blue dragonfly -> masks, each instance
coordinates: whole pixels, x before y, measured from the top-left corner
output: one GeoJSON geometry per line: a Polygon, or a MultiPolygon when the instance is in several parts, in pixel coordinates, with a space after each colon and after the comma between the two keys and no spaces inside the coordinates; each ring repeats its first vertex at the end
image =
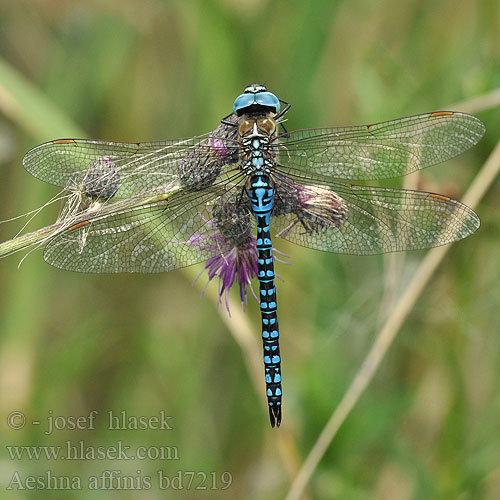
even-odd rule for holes
{"type": "Polygon", "coordinates": [[[279,426],[282,419],[282,380],[274,265],[275,255],[271,235],[313,249],[344,254],[365,255],[429,248],[461,240],[479,228],[479,217],[469,208],[455,199],[435,193],[356,184],[352,182],[399,177],[453,158],[475,145],[485,133],[483,122],[461,112],[439,111],[369,125],[287,131],[282,121],[291,106],[257,83],[249,85],[234,101],[233,112],[224,118],[215,130],[202,136],[170,141],[131,143],[76,139],[55,140],[33,148],[24,158],[24,167],[35,177],[65,189],[66,206],[56,224],[42,232],[29,233],[8,251],[31,246],[44,246],[44,260],[60,269],[96,273],[158,273],[204,262],[210,279],[218,277],[221,300],[235,281],[239,284],[242,303],[246,298],[246,289],[252,278],[258,278],[266,390],[271,426],[279,426]]]}

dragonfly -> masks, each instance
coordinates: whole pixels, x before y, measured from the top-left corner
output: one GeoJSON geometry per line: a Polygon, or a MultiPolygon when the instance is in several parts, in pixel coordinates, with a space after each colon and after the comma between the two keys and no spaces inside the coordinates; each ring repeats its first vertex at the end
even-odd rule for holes
{"type": "Polygon", "coordinates": [[[455,111],[437,111],[368,125],[287,131],[283,120],[291,105],[257,83],[248,85],[234,102],[232,110],[211,133],[195,137],[157,142],[130,143],[79,139],[60,139],[41,144],[27,153],[22,164],[34,177],[63,188],[68,193],[66,206],[57,222],[37,237],[27,234],[13,250],[30,245],[44,246],[44,260],[57,268],[88,273],[160,273],[203,262],[211,278],[218,275],[220,298],[237,280],[243,303],[251,278],[258,278],[266,396],[271,427],[279,427],[282,420],[282,379],[274,261],[279,260],[272,242],[280,238],[308,248],[341,254],[368,255],[429,248],[461,240],[475,232],[481,223],[473,210],[456,200],[438,193],[365,185],[364,181],[399,177],[451,159],[475,145],[486,131],[482,122],[473,116],[455,111]]]}

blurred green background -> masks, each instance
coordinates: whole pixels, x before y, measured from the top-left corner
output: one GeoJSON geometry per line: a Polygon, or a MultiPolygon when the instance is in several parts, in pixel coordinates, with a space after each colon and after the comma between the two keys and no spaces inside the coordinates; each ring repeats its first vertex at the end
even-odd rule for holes
{"type": "MultiPolygon", "coordinates": [[[[278,241],[274,246],[290,255],[291,266],[276,265],[285,283],[278,283],[285,396],[283,428],[271,431],[266,409],[251,380],[243,354],[211,297],[199,298],[201,286],[192,287],[193,278],[203,267],[160,275],[84,275],[51,269],[36,251],[18,270],[19,255],[0,260],[0,498],[121,498],[226,498],[259,499],[284,498],[303,460],[356,373],[384,319],[425,253],[415,252],[393,257],[348,257],[312,251],[278,241]],[[62,445],[68,440],[94,446],[176,446],[179,460],[11,460],[6,445],[62,445]],[[6,490],[13,477],[43,476],[48,469],[54,475],[83,477],[82,491],[6,490]],[[107,430],[107,410],[135,415],[173,415],[172,430],[107,430]],[[152,488],[144,491],[88,490],[85,478],[118,469],[122,476],[152,477],[152,488]],[[47,416],[88,415],[93,409],[100,412],[94,430],[61,430],[45,435],[47,416]],[[206,490],[194,490],[203,477],[196,476],[192,487],[162,491],[157,486],[158,470],[171,477],[179,472],[207,473],[206,490]],[[21,430],[8,429],[5,417],[14,410],[25,412],[29,424],[21,430]],[[232,486],[221,492],[221,473],[231,472],[232,486]]],[[[0,2],[0,220],[38,208],[58,191],[26,174],[21,165],[23,153],[42,141],[76,135],[129,141],[156,140],[195,135],[210,131],[232,108],[233,100],[249,82],[260,82],[293,105],[288,117],[288,129],[374,122],[437,109],[441,110],[500,87],[500,6],[496,0],[269,1],[209,0],[205,1],[117,0],[102,1],[4,0],[0,2]]],[[[477,209],[483,223],[477,234],[453,246],[406,321],[375,378],[339,432],[313,476],[304,499],[500,499],[500,285],[498,204],[500,185],[497,180],[477,209]]],[[[487,135],[475,149],[446,164],[420,173],[418,187],[460,198],[499,139],[500,110],[492,106],[475,114],[486,123],[487,135]]],[[[258,306],[251,300],[245,314],[258,341],[260,324],[258,306]]],[[[31,230],[52,223],[58,207],[50,207],[34,220],[31,230]]],[[[0,225],[0,241],[12,238],[22,225],[19,221],[0,225]]]]}

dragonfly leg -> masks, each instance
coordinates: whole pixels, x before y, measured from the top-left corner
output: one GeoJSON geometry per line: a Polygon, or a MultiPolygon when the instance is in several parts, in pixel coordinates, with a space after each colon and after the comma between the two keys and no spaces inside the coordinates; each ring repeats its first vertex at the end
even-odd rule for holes
{"type": "MultiPolygon", "coordinates": [[[[282,103],[286,105],[285,106],[273,119],[277,121],[288,112],[291,107],[291,104],[286,101],[280,99],[278,100],[282,103]]],[[[288,134],[288,131],[282,122],[280,125],[282,128],[285,134],[288,134]]]]}
{"type": "Polygon", "coordinates": [[[239,126],[238,125],[237,123],[229,121],[229,117],[233,116],[234,113],[231,113],[221,119],[220,122],[223,124],[235,127],[239,126]]]}
{"type": "Polygon", "coordinates": [[[284,104],[285,104],[285,106],[278,114],[274,116],[274,120],[277,120],[283,116],[288,112],[291,107],[291,104],[286,101],[279,99],[280,102],[284,104]]]}

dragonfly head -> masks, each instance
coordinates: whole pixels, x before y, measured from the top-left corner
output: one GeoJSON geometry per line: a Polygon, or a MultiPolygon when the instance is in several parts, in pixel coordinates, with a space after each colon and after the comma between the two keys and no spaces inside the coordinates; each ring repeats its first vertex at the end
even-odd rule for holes
{"type": "Polygon", "coordinates": [[[233,113],[239,116],[246,113],[263,112],[269,112],[278,113],[280,109],[280,100],[272,93],[267,91],[266,87],[258,83],[254,83],[249,85],[244,89],[244,93],[237,97],[233,105],[233,113]]]}

